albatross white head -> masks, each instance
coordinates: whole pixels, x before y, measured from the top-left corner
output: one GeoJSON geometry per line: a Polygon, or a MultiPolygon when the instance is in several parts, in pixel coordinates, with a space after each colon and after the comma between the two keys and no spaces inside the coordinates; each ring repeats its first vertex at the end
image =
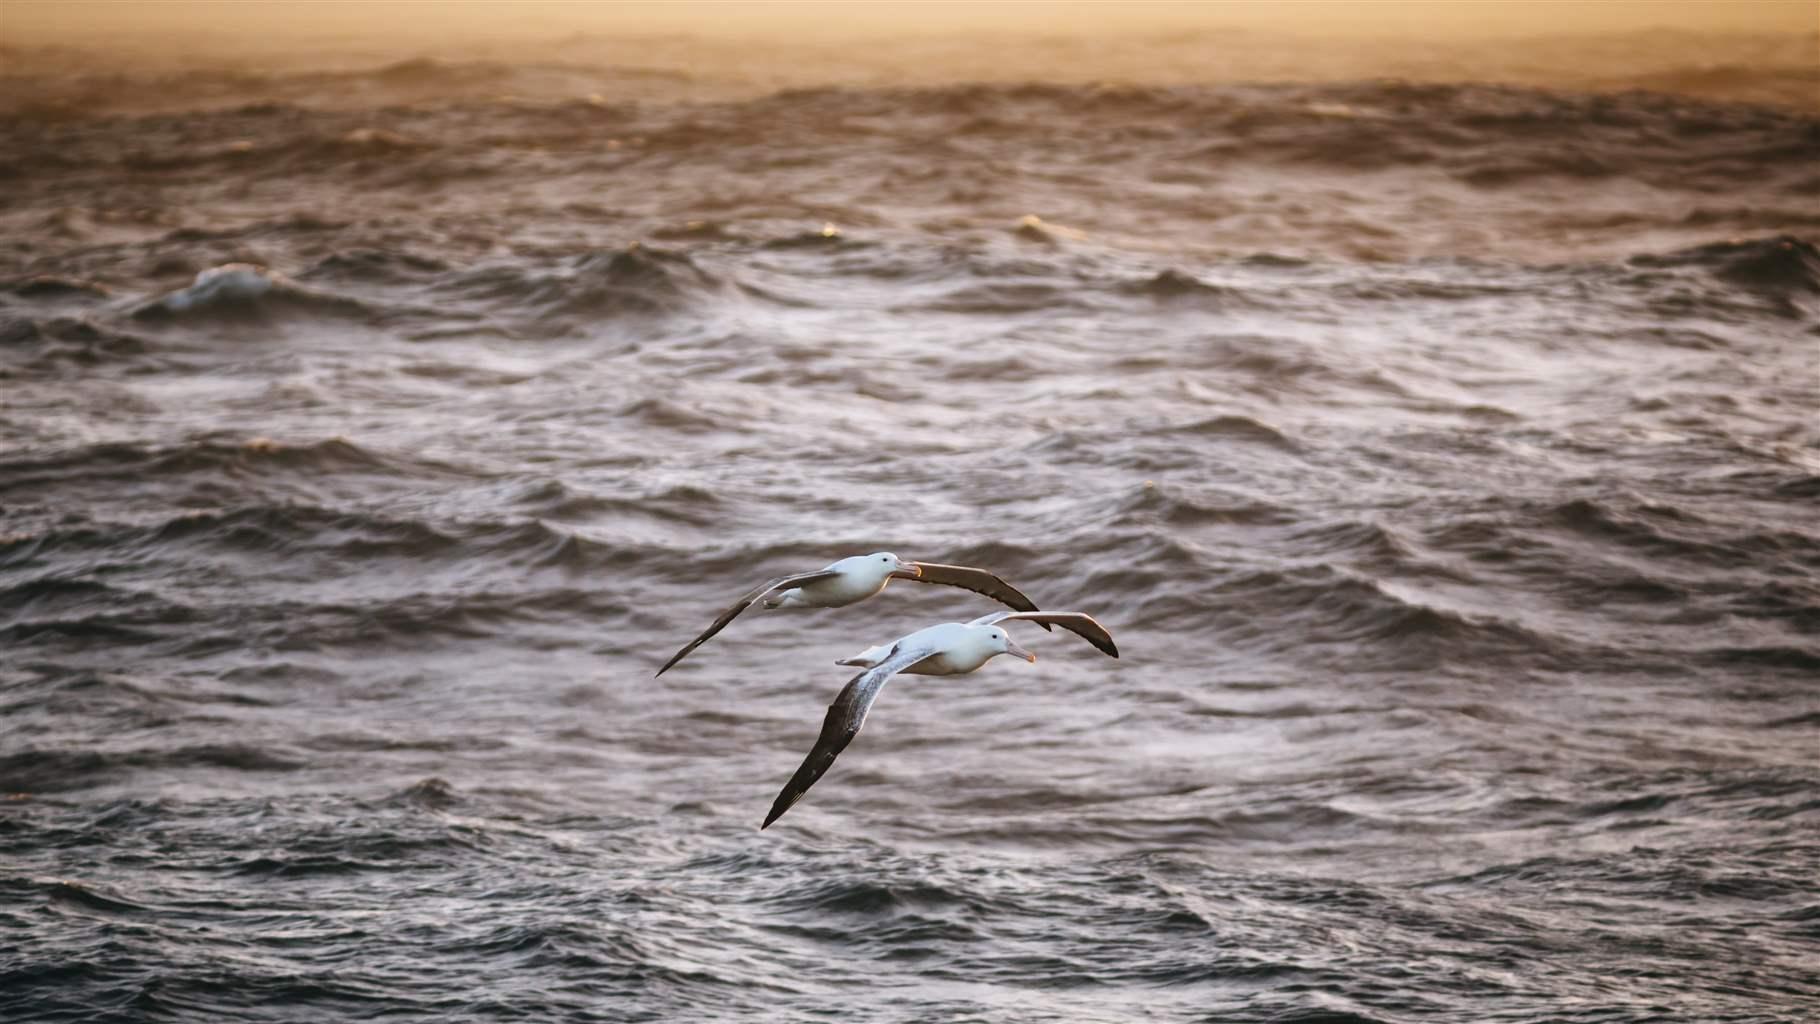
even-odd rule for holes
{"type": "Polygon", "coordinates": [[[890,578],[915,578],[922,575],[922,569],[914,563],[904,561],[892,552],[885,551],[849,557],[833,564],[830,568],[837,569],[858,584],[881,588],[890,578]]]}
{"type": "Polygon", "coordinates": [[[969,631],[977,637],[979,642],[987,653],[980,660],[981,664],[998,654],[1010,654],[1033,663],[1037,660],[1035,654],[1013,641],[1005,630],[995,626],[985,627],[969,626],[969,631]]]}

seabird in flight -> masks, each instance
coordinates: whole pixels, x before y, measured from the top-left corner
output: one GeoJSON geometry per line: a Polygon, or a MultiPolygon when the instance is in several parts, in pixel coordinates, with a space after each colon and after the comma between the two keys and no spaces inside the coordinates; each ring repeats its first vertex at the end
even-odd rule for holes
{"type": "Polygon", "coordinates": [[[840,559],[819,570],[780,577],[751,590],[725,611],[701,634],[675,653],[656,673],[658,677],[728,625],[737,616],[762,596],[766,609],[829,608],[851,605],[881,592],[892,578],[967,588],[1023,612],[1034,612],[1038,608],[1023,594],[990,571],[970,567],[920,562],[905,562],[889,551],[840,559]]]}
{"type": "Polygon", "coordinates": [[[1007,653],[1035,662],[1035,655],[1018,645],[998,624],[1011,619],[1058,625],[1081,636],[1110,657],[1118,657],[1118,651],[1108,631],[1090,616],[1080,612],[997,612],[965,623],[951,622],[928,627],[901,638],[892,644],[875,647],[836,664],[862,666],[866,670],[851,679],[829,707],[816,745],[776,798],[760,830],[768,827],[792,807],[827,770],[861,728],[869,710],[887,680],[895,674],[956,675],[974,672],[995,656],[1007,653]]]}

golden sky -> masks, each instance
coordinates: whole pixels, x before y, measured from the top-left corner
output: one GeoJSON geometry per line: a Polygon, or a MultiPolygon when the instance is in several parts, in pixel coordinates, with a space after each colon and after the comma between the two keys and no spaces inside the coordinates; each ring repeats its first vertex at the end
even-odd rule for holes
{"type": "Polygon", "coordinates": [[[885,0],[862,2],[684,0],[609,2],[570,0],[0,0],[0,38],[6,42],[71,41],[178,33],[217,36],[384,35],[398,41],[477,37],[511,38],[548,37],[579,31],[627,34],[779,35],[800,38],[1019,32],[1067,35],[1197,28],[1241,27],[1317,35],[1422,37],[1520,36],[1666,28],[1711,32],[1814,32],[1820,29],[1820,0],[1605,0],[1601,2],[1552,2],[1548,0],[1307,0],[1303,3],[1043,0],[885,0]]]}

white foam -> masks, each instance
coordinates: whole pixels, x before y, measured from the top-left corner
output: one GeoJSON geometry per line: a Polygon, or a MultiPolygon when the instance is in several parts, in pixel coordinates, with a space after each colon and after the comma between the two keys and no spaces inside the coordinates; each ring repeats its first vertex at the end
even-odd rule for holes
{"type": "Polygon", "coordinates": [[[191,286],[165,296],[157,303],[172,312],[182,312],[195,308],[228,303],[241,303],[254,300],[270,292],[281,283],[280,278],[264,267],[245,263],[231,263],[201,271],[191,286]]]}

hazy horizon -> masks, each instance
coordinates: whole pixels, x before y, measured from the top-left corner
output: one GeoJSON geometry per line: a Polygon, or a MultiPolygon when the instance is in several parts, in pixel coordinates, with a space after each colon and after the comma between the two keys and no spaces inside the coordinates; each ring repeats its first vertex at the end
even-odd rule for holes
{"type": "Polygon", "coordinates": [[[368,37],[399,43],[398,32],[409,32],[409,43],[442,45],[453,41],[516,42],[596,31],[625,36],[684,34],[708,38],[779,37],[803,42],[1004,33],[1041,37],[1128,35],[1175,31],[1258,30],[1316,38],[1489,40],[1604,34],[1656,30],[1759,35],[1805,35],[1820,32],[1820,8],[1801,2],[1717,3],[1646,2],[1617,5],[1530,4],[1504,0],[1475,4],[1428,3],[1399,0],[1289,4],[1137,2],[1119,5],[1055,1],[1019,4],[996,0],[962,5],[892,2],[853,7],[792,0],[759,4],[736,4],[699,0],[581,5],[544,0],[423,4],[386,0],[364,4],[225,3],[196,0],[133,4],[8,0],[0,4],[0,38],[11,45],[116,43],[121,34],[165,40],[180,34],[192,43],[244,44],[279,34],[285,43],[368,37]]]}
{"type": "Polygon", "coordinates": [[[0,73],[9,81],[0,109],[98,113],[180,109],[276,99],[321,108],[368,102],[368,85],[321,77],[423,59],[489,62],[492,71],[436,80],[393,75],[380,86],[399,101],[449,101],[463,98],[713,100],[813,86],[929,86],[960,82],[1088,82],[1156,86],[1389,78],[1426,82],[1464,81],[1590,91],[1644,90],[1813,110],[1820,101],[1820,29],[1813,7],[1802,3],[1564,5],[1384,2],[1284,4],[1079,3],[877,4],[855,9],[801,1],[736,6],[704,0],[587,5],[528,0],[524,3],[231,4],[191,0],[131,5],[0,0],[0,46],[8,47],[0,73]],[[229,69],[239,81],[158,81],[154,87],[120,87],[119,75],[229,69]]]}

